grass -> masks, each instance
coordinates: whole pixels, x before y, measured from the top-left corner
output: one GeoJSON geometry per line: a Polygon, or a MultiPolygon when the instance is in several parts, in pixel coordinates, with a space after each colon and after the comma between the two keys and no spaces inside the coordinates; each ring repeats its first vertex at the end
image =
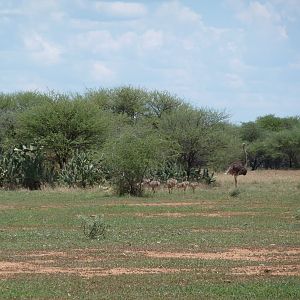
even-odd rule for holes
{"type": "Polygon", "coordinates": [[[0,281],[1,299],[142,299],[219,299],[300,299],[300,293],[300,222],[296,215],[300,208],[299,199],[300,171],[257,171],[238,178],[240,192],[235,197],[229,196],[234,184],[231,176],[217,175],[218,186],[198,189],[194,192],[175,191],[170,196],[164,189],[155,194],[141,198],[109,196],[98,190],[47,190],[34,192],[22,191],[0,191],[0,281]],[[88,217],[92,215],[103,215],[107,229],[106,238],[92,239],[84,236],[79,215],[88,217]],[[221,259],[219,253],[228,253],[221,259]],[[255,273],[249,272],[255,268],[255,273]]]}

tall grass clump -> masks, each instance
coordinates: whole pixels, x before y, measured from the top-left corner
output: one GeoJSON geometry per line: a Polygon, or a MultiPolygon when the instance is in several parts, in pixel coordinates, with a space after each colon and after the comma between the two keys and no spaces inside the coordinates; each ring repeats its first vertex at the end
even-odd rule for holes
{"type": "Polygon", "coordinates": [[[82,229],[85,236],[91,239],[97,239],[106,238],[106,237],[108,226],[105,222],[103,216],[93,215],[89,216],[80,216],[81,224],[82,229]]]}
{"type": "Polygon", "coordinates": [[[235,198],[233,197],[238,197],[241,193],[241,191],[237,188],[234,189],[229,192],[229,196],[235,198]]]}

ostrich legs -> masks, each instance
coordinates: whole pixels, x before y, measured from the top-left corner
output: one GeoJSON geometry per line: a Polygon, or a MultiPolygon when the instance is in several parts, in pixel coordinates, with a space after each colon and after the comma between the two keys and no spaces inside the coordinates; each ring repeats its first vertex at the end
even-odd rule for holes
{"type": "Polygon", "coordinates": [[[247,144],[243,143],[243,149],[245,156],[245,162],[244,164],[240,161],[235,162],[230,165],[225,174],[230,174],[234,176],[235,186],[236,188],[237,186],[237,177],[240,175],[246,175],[247,173],[247,160],[248,158],[246,149],[246,145],[247,144]]]}

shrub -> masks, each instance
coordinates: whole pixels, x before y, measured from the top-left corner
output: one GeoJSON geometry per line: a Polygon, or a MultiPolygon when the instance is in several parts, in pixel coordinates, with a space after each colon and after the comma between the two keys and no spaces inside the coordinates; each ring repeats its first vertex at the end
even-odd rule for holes
{"type": "Polygon", "coordinates": [[[43,155],[40,149],[31,145],[28,147],[24,145],[20,147],[7,152],[1,156],[0,161],[0,185],[6,188],[15,188],[19,185],[32,190],[40,189],[43,179],[44,171],[43,160],[43,155]]]}
{"type": "Polygon", "coordinates": [[[101,173],[99,165],[92,161],[92,160],[87,153],[83,152],[76,151],[73,156],[60,172],[59,178],[60,182],[69,186],[70,187],[78,187],[85,188],[88,186],[93,186],[101,181],[101,173]]]}
{"type": "Polygon", "coordinates": [[[149,173],[150,170],[157,168],[162,164],[169,150],[166,145],[167,141],[158,135],[142,127],[137,127],[135,128],[126,128],[118,135],[108,141],[104,147],[104,163],[107,167],[110,176],[110,180],[114,185],[116,190],[119,195],[129,194],[135,196],[140,196],[142,192],[141,184],[145,175],[149,173]]]}
{"type": "Polygon", "coordinates": [[[91,239],[96,239],[105,238],[107,233],[108,226],[104,221],[103,216],[93,215],[88,217],[86,216],[80,216],[82,229],[85,236],[91,239]]]}
{"type": "Polygon", "coordinates": [[[230,197],[235,197],[239,196],[241,192],[240,191],[240,190],[236,188],[232,190],[229,192],[230,197]]]}

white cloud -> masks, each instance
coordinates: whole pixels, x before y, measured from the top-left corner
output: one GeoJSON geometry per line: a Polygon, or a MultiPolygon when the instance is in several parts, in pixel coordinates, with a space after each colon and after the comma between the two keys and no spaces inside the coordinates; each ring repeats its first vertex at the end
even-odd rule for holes
{"type": "Polygon", "coordinates": [[[288,34],[286,28],[283,26],[277,26],[277,31],[279,35],[280,38],[282,39],[286,39],[288,38],[288,34]]]}
{"type": "Polygon", "coordinates": [[[90,50],[94,53],[106,51],[116,51],[121,49],[127,46],[130,46],[136,38],[136,34],[132,32],[126,32],[116,37],[113,37],[109,30],[95,30],[93,31],[89,31],[80,34],[75,37],[71,42],[72,46],[76,45],[74,46],[84,49],[90,50]]]}
{"type": "Polygon", "coordinates": [[[227,73],[226,75],[225,73],[225,84],[229,87],[234,89],[238,89],[244,86],[244,84],[243,80],[239,75],[231,73],[227,73]]]}
{"type": "Polygon", "coordinates": [[[23,1],[22,8],[26,13],[47,13],[58,10],[60,6],[61,1],[59,0],[48,0],[44,1],[36,0],[25,0],[27,1],[23,1]]]}
{"type": "Polygon", "coordinates": [[[185,23],[192,23],[201,21],[201,15],[197,13],[190,8],[181,4],[179,1],[170,1],[163,4],[159,7],[158,14],[159,16],[168,17],[172,19],[173,20],[185,23]]]}
{"type": "Polygon", "coordinates": [[[111,1],[100,1],[95,3],[95,8],[101,13],[103,13],[111,16],[122,17],[132,18],[141,17],[147,14],[147,10],[145,6],[143,4],[135,2],[112,1],[111,1]]]}
{"type": "Polygon", "coordinates": [[[275,12],[271,5],[265,4],[265,5],[260,3],[260,2],[255,1],[250,3],[246,10],[241,11],[238,15],[238,18],[243,21],[251,23],[256,22],[278,22],[282,19],[281,18],[279,14],[275,12]]]}
{"type": "Polygon", "coordinates": [[[258,1],[251,1],[248,6],[244,6],[240,3],[234,3],[235,8],[237,11],[236,17],[242,22],[254,28],[260,33],[266,33],[270,36],[270,33],[279,39],[283,40],[288,38],[288,35],[286,27],[284,23],[284,19],[281,14],[279,8],[274,6],[271,2],[262,3],[258,1]]]}
{"type": "Polygon", "coordinates": [[[148,50],[152,50],[161,48],[163,45],[163,40],[164,38],[163,33],[162,31],[158,31],[151,29],[149,30],[147,30],[141,37],[141,45],[142,49],[148,50]]]}
{"type": "Polygon", "coordinates": [[[29,52],[33,59],[42,64],[48,65],[55,64],[59,63],[61,61],[62,49],[54,43],[50,42],[40,35],[36,33],[32,33],[34,34],[28,34],[23,37],[23,41],[26,49],[29,52]]]}
{"type": "Polygon", "coordinates": [[[95,61],[97,62],[93,62],[91,68],[91,73],[92,79],[99,82],[100,83],[108,83],[114,80],[115,76],[116,75],[114,71],[105,65],[104,63],[100,61],[95,61]]]}

